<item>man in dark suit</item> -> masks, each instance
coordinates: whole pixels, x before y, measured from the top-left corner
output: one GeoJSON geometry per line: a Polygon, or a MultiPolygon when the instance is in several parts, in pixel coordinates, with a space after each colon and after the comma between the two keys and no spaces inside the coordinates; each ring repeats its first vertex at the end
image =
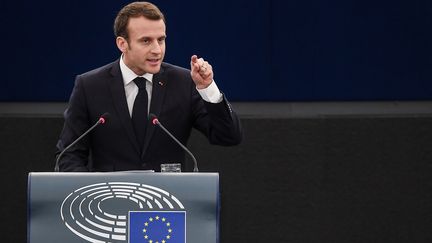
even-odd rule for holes
{"type": "Polygon", "coordinates": [[[122,54],[119,60],[89,72],[77,76],[74,88],[70,98],[69,105],[64,114],[65,123],[57,145],[57,155],[88,129],[106,112],[110,113],[109,121],[97,127],[86,137],[66,151],[59,160],[60,171],[89,171],[160,170],[160,164],[176,162],[184,163],[184,151],[167,135],[158,127],[153,126],[147,118],[149,113],[155,114],[168,130],[184,144],[186,144],[192,128],[196,128],[208,137],[211,144],[234,145],[240,143],[242,137],[239,119],[224,96],[219,90],[214,80],[212,67],[207,61],[194,55],[191,58],[191,71],[186,69],[162,62],[164,57],[166,32],[164,16],[156,6],[147,2],[135,2],[126,6],[118,13],[114,25],[117,45],[122,54]]]}

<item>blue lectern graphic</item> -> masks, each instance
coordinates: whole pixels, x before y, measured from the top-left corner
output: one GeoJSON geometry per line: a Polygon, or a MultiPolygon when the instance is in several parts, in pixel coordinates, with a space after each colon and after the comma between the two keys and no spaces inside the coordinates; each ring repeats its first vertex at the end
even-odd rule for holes
{"type": "Polygon", "coordinates": [[[90,242],[135,243],[139,242],[154,243],[171,243],[218,242],[219,190],[218,173],[160,173],[138,172],[114,172],[112,173],[30,173],[28,195],[29,200],[28,211],[28,239],[29,243],[50,242],[90,242]]]}
{"type": "Polygon", "coordinates": [[[146,212],[138,211],[129,213],[129,242],[134,243],[143,242],[143,239],[149,242],[161,242],[182,243],[186,242],[185,227],[186,229],[186,212],[167,212],[169,211],[162,212],[148,211],[146,212]]]}

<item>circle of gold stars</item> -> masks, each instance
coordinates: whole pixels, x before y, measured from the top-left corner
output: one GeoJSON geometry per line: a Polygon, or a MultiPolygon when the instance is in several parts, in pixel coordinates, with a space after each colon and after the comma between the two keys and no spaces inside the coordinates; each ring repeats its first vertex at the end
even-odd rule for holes
{"type": "Polygon", "coordinates": [[[167,221],[168,220],[164,217],[161,218],[158,216],[153,217],[155,218],[151,217],[147,219],[149,220],[145,222],[144,225],[143,231],[145,240],[148,240],[148,243],[167,243],[168,240],[171,239],[172,230],[171,227],[171,223],[167,221]],[[167,234],[162,240],[158,241],[154,241],[153,239],[149,239],[149,237],[147,233],[148,232],[148,228],[150,224],[154,223],[155,222],[162,222],[162,224],[166,226],[167,230],[167,234]]]}

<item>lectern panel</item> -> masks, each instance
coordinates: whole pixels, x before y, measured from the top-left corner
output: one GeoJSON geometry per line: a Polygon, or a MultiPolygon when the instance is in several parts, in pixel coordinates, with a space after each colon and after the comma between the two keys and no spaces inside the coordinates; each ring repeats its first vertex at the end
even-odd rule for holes
{"type": "Polygon", "coordinates": [[[120,243],[130,242],[163,243],[187,243],[218,242],[219,214],[219,177],[217,173],[162,173],[140,172],[114,172],[112,173],[30,173],[28,189],[28,239],[30,243],[59,242],[63,243],[76,242],[90,242],[101,243],[105,242],[120,243]]]}

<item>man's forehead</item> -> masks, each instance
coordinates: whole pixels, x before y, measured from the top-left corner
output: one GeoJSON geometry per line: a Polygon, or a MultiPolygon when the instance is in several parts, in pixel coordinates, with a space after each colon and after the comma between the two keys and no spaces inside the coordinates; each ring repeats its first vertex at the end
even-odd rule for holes
{"type": "Polygon", "coordinates": [[[132,18],[129,20],[128,27],[129,34],[132,35],[138,36],[141,38],[143,36],[154,38],[158,38],[163,37],[167,34],[165,34],[166,29],[165,24],[162,19],[160,20],[150,20],[143,17],[139,17],[135,18],[132,18]]]}

